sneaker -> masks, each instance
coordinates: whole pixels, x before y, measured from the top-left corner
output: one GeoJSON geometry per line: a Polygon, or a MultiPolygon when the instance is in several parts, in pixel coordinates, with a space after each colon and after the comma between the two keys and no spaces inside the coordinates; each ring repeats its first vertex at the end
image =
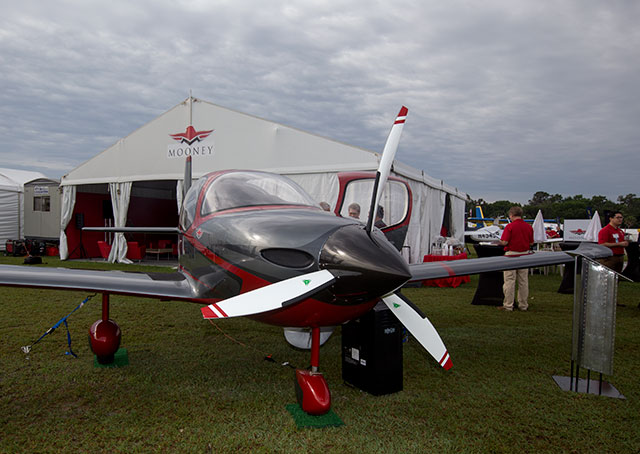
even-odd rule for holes
{"type": "Polygon", "coordinates": [[[503,311],[509,312],[514,311],[512,310],[514,309],[510,308],[504,306],[500,306],[496,309],[503,311]]]}
{"type": "Polygon", "coordinates": [[[526,311],[529,309],[527,308],[520,308],[519,306],[518,310],[521,311],[526,311]]]}

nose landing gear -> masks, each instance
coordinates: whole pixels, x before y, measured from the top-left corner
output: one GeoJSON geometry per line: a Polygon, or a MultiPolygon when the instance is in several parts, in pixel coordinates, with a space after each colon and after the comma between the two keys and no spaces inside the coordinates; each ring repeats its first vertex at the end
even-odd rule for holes
{"type": "Polygon", "coordinates": [[[311,371],[302,369],[296,369],[296,375],[295,386],[297,399],[302,410],[311,415],[318,416],[326,414],[330,410],[331,404],[331,395],[326,381],[322,373],[318,372],[319,363],[320,331],[320,327],[313,327],[311,333],[311,371]]]}

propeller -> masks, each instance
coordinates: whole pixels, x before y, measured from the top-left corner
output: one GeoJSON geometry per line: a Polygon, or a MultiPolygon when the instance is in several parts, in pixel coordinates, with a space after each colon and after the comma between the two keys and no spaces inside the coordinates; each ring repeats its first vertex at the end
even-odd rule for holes
{"type": "MultiPolygon", "coordinates": [[[[452,368],[452,362],[444,344],[434,327],[424,314],[410,301],[399,293],[392,293],[382,298],[383,302],[387,305],[405,327],[445,370],[452,368]]],[[[374,220],[386,182],[388,178],[398,146],[403,127],[409,110],[402,106],[388,136],[376,176],[368,218],[365,230],[371,235],[374,220]]]]}
{"type": "Polygon", "coordinates": [[[409,110],[404,106],[402,106],[388,136],[387,141],[384,147],[380,163],[376,175],[372,197],[366,229],[369,234],[372,229],[376,212],[383,192],[386,181],[389,175],[398,146],[403,127],[409,110]]]}
{"type": "Polygon", "coordinates": [[[201,308],[204,319],[246,316],[276,310],[305,299],[311,295],[331,285],[335,280],[334,274],[327,270],[322,270],[291,278],[250,291],[201,308]]]}
{"type": "Polygon", "coordinates": [[[428,319],[420,310],[417,306],[397,292],[396,294],[390,294],[382,298],[383,301],[406,328],[427,351],[445,370],[449,370],[452,366],[452,362],[449,354],[444,344],[436,330],[428,319]]]}

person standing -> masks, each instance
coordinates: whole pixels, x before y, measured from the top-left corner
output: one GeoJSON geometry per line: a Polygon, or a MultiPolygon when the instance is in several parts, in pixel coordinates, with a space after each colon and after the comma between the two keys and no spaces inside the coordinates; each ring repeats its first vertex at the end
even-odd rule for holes
{"type": "Polygon", "coordinates": [[[598,232],[598,244],[608,247],[612,250],[613,256],[605,258],[599,260],[600,263],[619,273],[623,270],[625,247],[629,246],[629,242],[625,240],[625,236],[624,232],[620,227],[623,222],[623,216],[621,212],[617,211],[608,214],[609,223],[598,232]]]}
{"type": "MultiPolygon", "coordinates": [[[[522,219],[523,213],[522,207],[514,206],[509,209],[508,216],[511,221],[505,228],[500,239],[499,243],[504,246],[505,255],[510,256],[515,256],[528,254],[531,246],[534,242],[533,235],[533,228],[522,219]]],[[[518,309],[525,312],[528,308],[528,269],[520,269],[518,270],[505,270],[503,290],[504,296],[503,306],[499,307],[500,310],[509,311],[513,311],[516,282],[518,287],[518,309]]]]}

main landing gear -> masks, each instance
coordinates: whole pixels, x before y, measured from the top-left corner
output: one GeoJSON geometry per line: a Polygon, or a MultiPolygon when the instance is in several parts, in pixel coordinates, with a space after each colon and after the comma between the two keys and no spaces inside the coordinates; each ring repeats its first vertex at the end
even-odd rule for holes
{"type": "Polygon", "coordinates": [[[325,414],[330,410],[331,402],[331,395],[326,381],[322,373],[318,371],[319,364],[320,330],[319,326],[311,329],[311,370],[300,369],[296,369],[296,374],[295,385],[297,400],[303,411],[309,414],[316,416],[325,414]]]}
{"type": "Polygon", "coordinates": [[[115,354],[120,346],[121,338],[121,331],[117,323],[109,319],[109,294],[105,293],[102,296],[102,319],[97,321],[90,327],[89,334],[89,341],[91,349],[96,356],[98,363],[105,365],[113,363],[115,354]]]}

